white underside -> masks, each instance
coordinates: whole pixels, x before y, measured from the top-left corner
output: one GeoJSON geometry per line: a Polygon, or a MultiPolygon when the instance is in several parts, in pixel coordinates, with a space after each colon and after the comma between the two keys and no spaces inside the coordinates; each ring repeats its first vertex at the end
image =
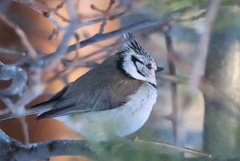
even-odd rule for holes
{"type": "Polygon", "coordinates": [[[130,102],[126,103],[124,106],[109,110],[92,112],[77,114],[75,114],[70,117],[69,115],[59,117],[55,118],[59,120],[65,122],[65,124],[81,135],[90,140],[98,142],[115,138],[117,136],[122,137],[130,134],[136,131],[143,126],[143,125],[147,120],[152,110],[152,108],[156,101],[157,95],[157,91],[153,86],[148,83],[144,83],[137,92],[129,97],[130,102]]]}

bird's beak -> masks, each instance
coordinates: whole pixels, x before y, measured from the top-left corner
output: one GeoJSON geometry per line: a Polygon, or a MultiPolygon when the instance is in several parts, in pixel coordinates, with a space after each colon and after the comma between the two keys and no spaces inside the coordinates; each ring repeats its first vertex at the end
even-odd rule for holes
{"type": "Polygon", "coordinates": [[[157,67],[157,70],[156,68],[155,73],[160,72],[164,70],[165,69],[161,67],[157,67]]]}

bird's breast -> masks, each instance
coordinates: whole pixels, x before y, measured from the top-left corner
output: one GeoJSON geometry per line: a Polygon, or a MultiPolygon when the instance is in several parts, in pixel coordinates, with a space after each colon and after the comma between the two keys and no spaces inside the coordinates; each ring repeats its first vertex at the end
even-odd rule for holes
{"type": "Polygon", "coordinates": [[[62,116],[65,118],[61,118],[68,126],[78,133],[79,133],[88,139],[94,141],[102,141],[112,139],[117,136],[122,137],[130,134],[136,131],[143,126],[143,125],[147,120],[152,110],[152,108],[156,101],[157,95],[157,90],[151,84],[147,83],[143,83],[139,89],[135,93],[131,95],[127,98],[127,102],[123,105],[119,107],[113,109],[101,111],[96,111],[78,114],[75,114],[71,116],[62,116]]]}

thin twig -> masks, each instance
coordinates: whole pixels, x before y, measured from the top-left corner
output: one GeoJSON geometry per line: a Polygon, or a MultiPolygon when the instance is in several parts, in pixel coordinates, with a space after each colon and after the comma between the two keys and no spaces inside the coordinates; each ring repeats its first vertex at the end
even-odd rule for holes
{"type": "Polygon", "coordinates": [[[157,142],[151,141],[146,141],[137,139],[133,141],[135,142],[147,144],[154,145],[162,146],[173,149],[183,152],[184,152],[195,155],[199,156],[203,156],[207,157],[211,159],[212,158],[214,158],[214,156],[210,154],[205,153],[203,152],[188,148],[183,147],[179,147],[168,143],[157,142]]]}
{"type": "Polygon", "coordinates": [[[119,41],[118,39],[117,41],[112,44],[102,47],[98,50],[91,53],[85,56],[81,57],[81,60],[84,61],[87,59],[88,59],[94,56],[99,53],[106,51],[107,51],[118,48],[122,47],[122,45],[119,41]]]}
{"type": "Polygon", "coordinates": [[[179,22],[183,21],[182,22],[188,21],[192,21],[197,20],[201,18],[204,18],[206,15],[206,11],[203,11],[203,12],[196,16],[191,17],[186,19],[180,19],[179,22]]]}
{"type": "Polygon", "coordinates": [[[99,34],[102,34],[104,31],[105,26],[106,26],[110,11],[115,2],[115,0],[110,0],[108,7],[104,12],[104,21],[103,19],[102,23],[100,27],[99,34]]]}
{"type": "Polygon", "coordinates": [[[26,48],[27,49],[29,54],[33,60],[37,60],[37,54],[36,52],[28,40],[24,32],[20,27],[9,20],[8,20],[6,16],[2,14],[0,14],[0,19],[6,24],[14,30],[19,37],[22,43],[26,48]]]}
{"type": "MultiPolygon", "coordinates": [[[[95,19],[83,22],[81,22],[78,26],[78,28],[80,28],[91,25],[101,22],[105,19],[103,18],[97,18],[95,19]]],[[[62,30],[66,30],[67,28],[67,26],[64,26],[59,23],[55,18],[50,15],[48,18],[59,28],[62,30]]]]}
{"type": "MultiPolygon", "coordinates": [[[[81,48],[83,48],[92,44],[108,39],[118,36],[125,34],[123,33],[131,32],[144,28],[154,25],[158,24],[160,22],[153,21],[148,19],[132,25],[130,25],[126,27],[121,28],[108,33],[102,34],[97,34],[88,39],[84,40],[80,42],[81,48]]],[[[74,46],[77,44],[74,44],[69,46],[66,54],[75,51],[76,47],[74,46]]]]}
{"type": "Polygon", "coordinates": [[[62,19],[62,21],[66,22],[70,22],[71,21],[67,18],[63,16],[57,12],[54,12],[55,15],[62,19]]]}
{"type": "Polygon", "coordinates": [[[212,26],[217,15],[218,11],[220,5],[222,0],[212,0],[207,12],[204,26],[204,30],[201,36],[199,45],[198,46],[198,54],[191,73],[190,78],[190,85],[192,89],[193,89],[197,88],[201,78],[202,72],[204,68],[207,55],[208,51],[209,42],[211,31],[212,26]]]}
{"type": "Polygon", "coordinates": [[[85,22],[81,22],[78,26],[78,28],[80,28],[86,26],[87,26],[101,22],[105,19],[103,18],[99,18],[91,20],[85,22]]]}
{"type": "Polygon", "coordinates": [[[11,112],[12,111],[8,108],[7,108],[0,110],[0,116],[6,115],[7,114],[11,112]]]}
{"type": "MultiPolygon", "coordinates": [[[[63,37],[60,44],[59,45],[57,51],[53,53],[48,57],[46,61],[49,62],[51,61],[52,62],[51,64],[47,64],[48,68],[48,70],[50,70],[56,67],[62,57],[62,56],[66,55],[68,47],[69,46],[67,46],[70,39],[74,34],[75,30],[77,29],[78,21],[78,16],[74,7],[74,6],[71,1],[67,1],[66,3],[69,14],[71,18],[70,23],[68,27],[66,32],[63,37]]],[[[76,48],[76,46],[74,50],[75,52],[76,48]]],[[[45,57],[46,59],[46,56],[45,57]]]]}
{"type": "Polygon", "coordinates": [[[80,47],[80,42],[79,44],[80,40],[80,35],[77,33],[75,33],[75,38],[77,43],[76,44],[76,52],[75,59],[74,60],[78,59],[80,55],[79,51],[80,47]]]}
{"type": "MultiPolygon", "coordinates": [[[[175,83],[171,83],[171,87],[172,101],[172,110],[171,119],[173,127],[173,135],[174,133],[175,144],[178,145],[178,110],[179,110],[178,107],[177,89],[177,84],[175,83]]],[[[172,42],[172,38],[169,36],[169,32],[171,28],[171,26],[166,26],[165,28],[165,32],[164,32],[167,49],[168,54],[167,55],[168,64],[169,68],[169,74],[174,76],[175,74],[176,76],[176,69],[174,61],[171,61],[170,57],[177,57],[173,54],[175,54],[172,42]]]]}
{"type": "MultiPolygon", "coordinates": [[[[58,28],[54,28],[52,32],[49,36],[49,40],[51,40],[56,37],[58,36],[59,32],[63,30],[67,30],[67,26],[63,26],[54,19],[52,19],[57,27],[58,28]]],[[[105,19],[103,18],[99,18],[91,20],[84,22],[80,23],[77,28],[80,28],[91,25],[101,22],[105,19]]],[[[50,19],[53,17],[51,16],[47,17],[50,19]]]]}
{"type": "Polygon", "coordinates": [[[19,119],[21,123],[22,127],[23,134],[24,134],[25,143],[26,147],[29,147],[30,145],[30,140],[29,136],[28,125],[26,119],[26,117],[24,116],[20,116],[19,119]]]}
{"type": "Polygon", "coordinates": [[[1,47],[0,48],[0,55],[10,56],[15,57],[22,57],[26,56],[27,53],[23,51],[19,51],[5,48],[1,47]]]}
{"type": "MultiPolygon", "coordinates": [[[[42,14],[46,17],[48,17],[50,21],[58,27],[60,28],[64,28],[54,17],[49,14],[49,12],[53,11],[55,12],[60,8],[58,7],[59,5],[55,8],[58,8],[56,9],[51,8],[44,4],[34,0],[35,1],[21,0],[14,0],[29,7],[41,14],[42,14]]],[[[60,6],[62,4],[61,2],[60,6]]]]}
{"type": "MultiPolygon", "coordinates": [[[[171,22],[176,20],[174,19],[170,19],[164,22],[159,25],[160,22],[151,20],[152,19],[147,19],[142,21],[125,27],[103,34],[97,34],[87,39],[80,42],[80,47],[83,48],[85,47],[101,41],[105,40],[118,36],[125,34],[123,33],[132,32],[141,29],[151,26],[156,25],[160,26],[160,27],[170,23],[171,22]]],[[[48,63],[50,60],[54,60],[56,56],[65,55],[70,54],[68,53],[74,52],[76,48],[76,44],[75,44],[68,46],[67,50],[63,52],[59,53],[60,48],[65,48],[66,44],[65,42],[62,47],[62,45],[59,45],[59,49],[52,53],[51,54],[43,55],[40,59],[47,64],[50,64],[48,63]]],[[[17,63],[15,64],[19,66],[24,66],[29,65],[29,60],[25,59],[27,60],[17,63]]],[[[69,30],[72,31],[74,30],[69,30]]],[[[74,28],[75,30],[75,27],[74,28]]]]}
{"type": "Polygon", "coordinates": [[[49,15],[48,18],[54,25],[63,30],[66,30],[66,26],[64,26],[57,21],[53,16],[49,15]]]}

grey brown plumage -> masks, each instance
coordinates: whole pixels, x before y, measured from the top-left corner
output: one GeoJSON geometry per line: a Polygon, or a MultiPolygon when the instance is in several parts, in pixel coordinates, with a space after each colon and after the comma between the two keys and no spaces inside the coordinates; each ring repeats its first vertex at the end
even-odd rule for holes
{"type": "MultiPolygon", "coordinates": [[[[97,67],[91,70],[73,82],[67,85],[60,91],[47,101],[36,105],[26,111],[26,115],[35,113],[40,114],[36,119],[37,120],[52,118],[62,121],[69,127],[86,138],[95,141],[102,141],[112,139],[116,137],[122,137],[132,133],[141,128],[148,118],[157,99],[156,79],[155,72],[156,70],[160,71],[164,68],[157,68],[155,61],[133,38],[131,34],[125,34],[125,45],[121,51],[107,59],[97,67]]],[[[14,117],[13,113],[0,117],[0,119],[8,119],[14,117]]]]}
{"type": "Polygon", "coordinates": [[[112,56],[97,67],[88,72],[66,87],[58,93],[51,99],[45,103],[42,103],[32,108],[44,105],[51,104],[53,108],[37,117],[37,120],[55,117],[64,115],[68,114],[95,111],[107,110],[119,107],[119,106],[124,104],[127,100],[128,96],[133,94],[141,85],[141,81],[134,79],[127,75],[121,72],[116,72],[118,66],[117,64],[121,61],[121,53],[112,56]],[[97,79],[93,79],[93,74],[96,76],[103,75],[97,79]],[[90,82],[86,84],[81,84],[81,82],[90,82]],[[110,66],[113,68],[108,68],[110,66]]]}
{"type": "MultiPolygon", "coordinates": [[[[93,111],[97,111],[113,109],[118,107],[126,102],[128,96],[133,94],[141,85],[142,81],[137,80],[132,78],[125,73],[121,72],[115,72],[122,69],[118,65],[122,63],[122,58],[121,52],[112,56],[97,67],[92,69],[88,72],[79,78],[75,81],[65,86],[62,90],[55,94],[52,98],[47,101],[38,104],[32,107],[26,111],[26,115],[37,114],[42,113],[35,119],[38,120],[45,119],[75,113],[79,113],[93,111]],[[88,77],[93,74],[96,76],[103,75],[97,79],[92,79],[94,76],[88,77]],[[90,82],[86,84],[82,84],[81,82],[90,82]],[[111,66],[111,68],[107,67],[111,66]]],[[[12,114],[8,114],[0,117],[0,120],[3,120],[16,117],[12,114]]]]}

